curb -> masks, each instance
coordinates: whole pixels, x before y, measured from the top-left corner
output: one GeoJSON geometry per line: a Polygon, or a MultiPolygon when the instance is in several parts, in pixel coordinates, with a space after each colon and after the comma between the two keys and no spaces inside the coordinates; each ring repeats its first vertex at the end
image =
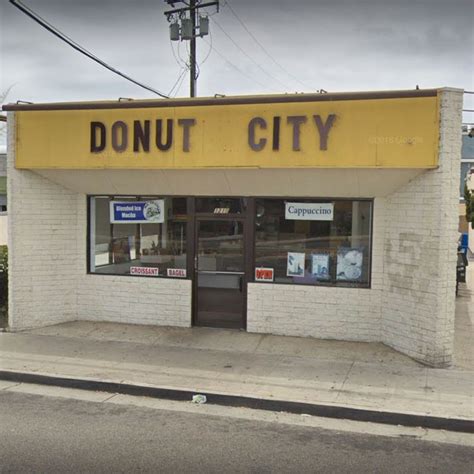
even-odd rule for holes
{"type": "Polygon", "coordinates": [[[474,421],[466,419],[452,418],[445,418],[423,415],[379,411],[341,406],[326,405],[280,400],[271,400],[252,397],[220,394],[209,392],[199,392],[188,390],[172,389],[116,382],[106,382],[97,380],[77,379],[11,371],[0,371],[0,380],[22,383],[27,383],[78,389],[92,391],[97,391],[178,401],[191,401],[193,395],[200,393],[207,397],[207,403],[216,405],[238,407],[269,411],[286,412],[294,414],[306,414],[314,416],[393,425],[400,425],[410,427],[417,427],[467,433],[474,433],[474,421]]]}

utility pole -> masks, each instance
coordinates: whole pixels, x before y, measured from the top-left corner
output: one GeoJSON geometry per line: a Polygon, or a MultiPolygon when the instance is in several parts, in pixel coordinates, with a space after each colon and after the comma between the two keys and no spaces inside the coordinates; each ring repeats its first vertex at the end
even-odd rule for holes
{"type": "MultiPolygon", "coordinates": [[[[190,97],[195,97],[197,94],[196,53],[196,37],[193,33],[190,43],[190,97]]],[[[190,0],[189,7],[190,5],[190,15],[191,19],[192,31],[195,32],[196,26],[196,10],[195,12],[196,4],[196,0],[190,0]]]]}
{"type": "Polygon", "coordinates": [[[170,24],[170,40],[177,41],[190,40],[189,64],[190,76],[190,97],[195,97],[197,94],[197,71],[196,38],[209,34],[209,18],[206,16],[197,15],[198,9],[212,6],[216,6],[217,12],[219,9],[219,0],[202,3],[202,0],[163,0],[174,9],[163,12],[170,24]],[[178,3],[183,3],[185,6],[181,8],[174,8],[178,3]],[[189,11],[189,17],[185,16],[189,11]]]}

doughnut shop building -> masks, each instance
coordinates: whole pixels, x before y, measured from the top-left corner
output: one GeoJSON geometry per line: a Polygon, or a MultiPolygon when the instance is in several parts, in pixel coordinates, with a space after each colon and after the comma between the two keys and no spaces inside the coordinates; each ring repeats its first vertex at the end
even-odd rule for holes
{"type": "Polygon", "coordinates": [[[378,341],[430,366],[449,366],[453,352],[462,89],[441,88],[423,90],[178,99],[6,105],[8,115],[9,301],[9,327],[13,331],[78,320],[184,327],[205,326],[272,334],[352,341],[378,341]]]}

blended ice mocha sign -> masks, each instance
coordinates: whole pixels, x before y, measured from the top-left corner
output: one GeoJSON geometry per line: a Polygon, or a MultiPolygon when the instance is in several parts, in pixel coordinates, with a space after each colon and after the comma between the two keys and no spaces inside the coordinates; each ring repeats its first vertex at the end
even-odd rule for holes
{"type": "Polygon", "coordinates": [[[157,223],[164,223],[165,218],[164,213],[164,200],[152,200],[148,201],[110,201],[110,223],[119,224],[136,223],[134,224],[157,223]]]}

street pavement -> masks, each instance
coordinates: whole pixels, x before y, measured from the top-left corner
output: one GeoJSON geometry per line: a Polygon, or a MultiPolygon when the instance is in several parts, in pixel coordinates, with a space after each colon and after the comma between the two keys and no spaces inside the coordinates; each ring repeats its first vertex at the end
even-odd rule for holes
{"type": "Polygon", "coordinates": [[[63,398],[28,393],[0,387],[0,473],[41,473],[166,472],[221,473],[328,473],[444,473],[453,472],[460,474],[473,472],[474,447],[415,439],[415,435],[384,436],[337,430],[329,430],[297,423],[266,421],[222,414],[217,416],[206,412],[207,406],[193,407],[202,413],[138,406],[129,401],[114,404],[113,399],[121,396],[90,392],[88,401],[61,395],[63,398]]]}

